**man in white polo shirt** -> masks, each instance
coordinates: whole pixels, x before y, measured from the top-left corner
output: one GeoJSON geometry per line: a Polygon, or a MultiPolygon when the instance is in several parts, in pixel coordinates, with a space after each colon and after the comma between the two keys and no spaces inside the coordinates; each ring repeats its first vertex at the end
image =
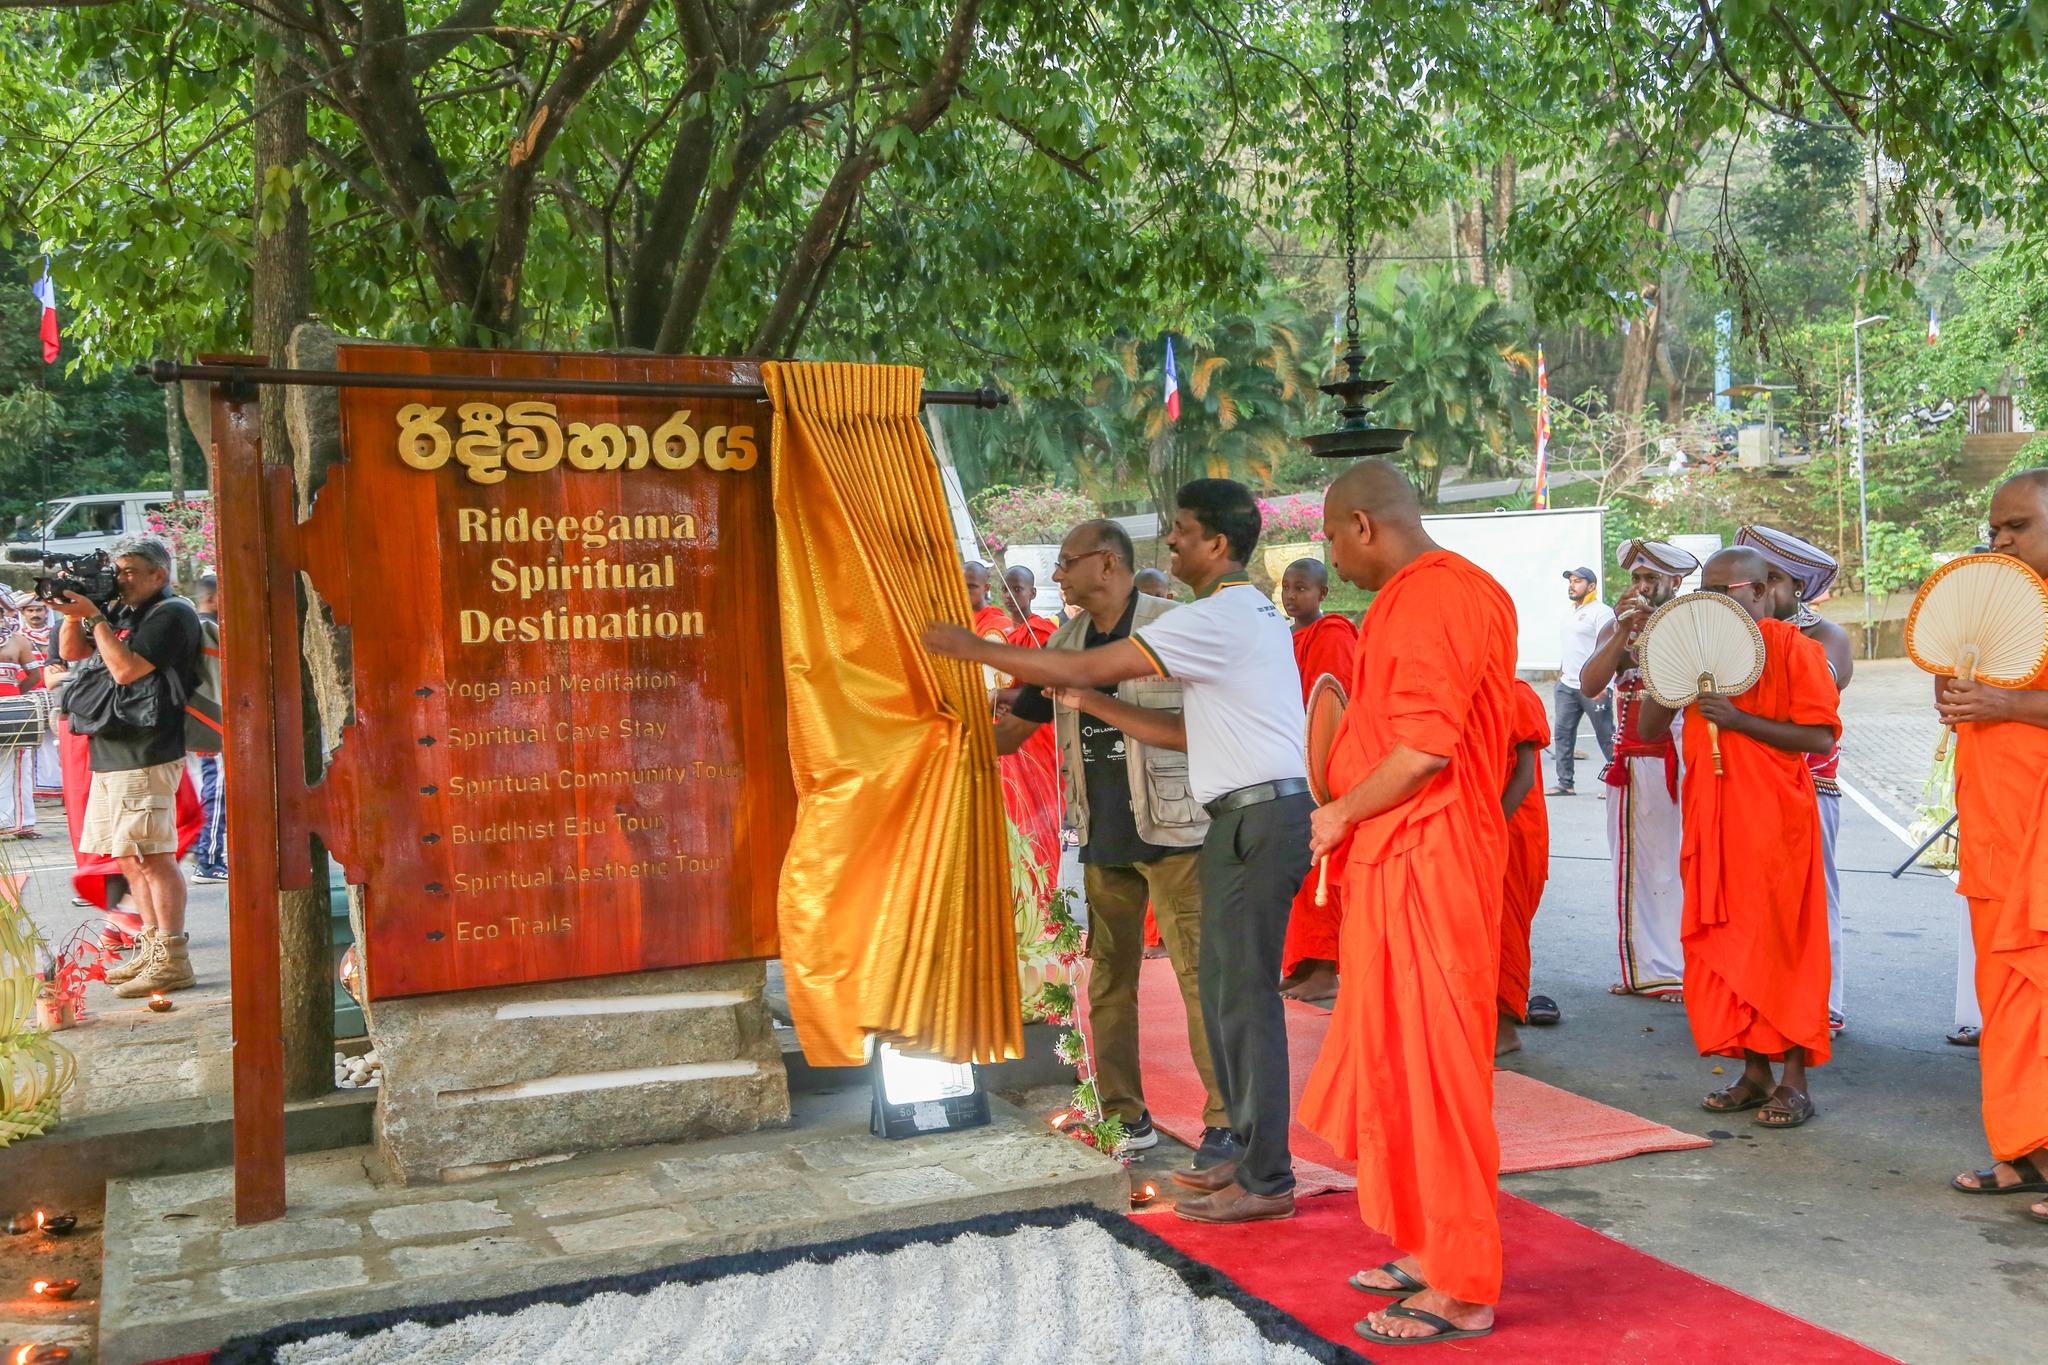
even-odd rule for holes
{"type": "Polygon", "coordinates": [[[1187,750],[1191,792],[1212,815],[1198,863],[1203,896],[1200,997],[1217,1078],[1239,1147],[1233,1159],[1174,1175],[1176,1181],[1205,1195],[1176,1204],[1176,1213],[1191,1220],[1229,1223],[1289,1217],[1295,1205],[1288,1133],[1291,1116],[1287,1037],[1277,985],[1292,898],[1308,871],[1309,797],[1303,752],[1304,716],[1288,621],[1243,572],[1262,526],[1256,501],[1245,487],[1229,480],[1200,478],[1181,487],[1168,540],[1173,575],[1196,591],[1196,601],[1152,621],[1126,639],[1081,652],[1030,650],[989,642],[958,626],[930,625],[922,637],[931,653],[977,662],[1059,691],[1056,700],[1107,720],[1141,743],[1187,750]],[[1130,706],[1093,690],[1122,680],[1159,675],[1183,682],[1183,714],[1130,706]]]}
{"type": "Polygon", "coordinates": [[[1607,691],[1588,696],[1580,688],[1580,673],[1604,630],[1614,619],[1615,612],[1597,597],[1598,580],[1593,568],[1581,566],[1564,572],[1571,608],[1562,625],[1560,676],[1555,687],[1553,760],[1557,780],[1547,795],[1574,795],[1576,745],[1581,715],[1589,719],[1604,761],[1612,762],[1612,712],[1607,691]]]}

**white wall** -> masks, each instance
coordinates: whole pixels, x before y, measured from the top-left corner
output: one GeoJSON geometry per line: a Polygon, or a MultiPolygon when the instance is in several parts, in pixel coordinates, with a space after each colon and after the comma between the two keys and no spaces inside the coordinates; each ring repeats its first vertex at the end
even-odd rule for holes
{"type": "Polygon", "coordinates": [[[1423,519],[1432,538],[1444,548],[1466,557],[1495,576],[1515,602],[1520,627],[1518,669],[1556,671],[1561,665],[1561,632],[1569,604],[1563,574],[1574,567],[1592,567],[1604,583],[1610,569],[1603,563],[1604,507],[1428,516],[1423,519]]]}

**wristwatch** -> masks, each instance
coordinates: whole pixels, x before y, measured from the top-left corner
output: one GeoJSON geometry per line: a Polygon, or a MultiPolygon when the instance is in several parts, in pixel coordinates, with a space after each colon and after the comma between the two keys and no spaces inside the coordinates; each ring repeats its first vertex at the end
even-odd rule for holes
{"type": "Polygon", "coordinates": [[[99,625],[107,624],[107,618],[102,614],[97,613],[90,617],[82,619],[79,623],[82,629],[86,630],[89,636],[99,625]]]}

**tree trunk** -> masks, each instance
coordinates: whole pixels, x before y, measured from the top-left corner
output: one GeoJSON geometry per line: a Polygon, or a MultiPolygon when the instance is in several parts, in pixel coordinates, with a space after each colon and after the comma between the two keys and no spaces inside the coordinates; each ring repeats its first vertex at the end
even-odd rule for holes
{"type": "MultiPolygon", "coordinates": [[[[1640,293],[1648,305],[1646,315],[1634,321],[1624,342],[1622,363],[1615,390],[1615,410],[1622,417],[1620,461],[1632,469],[1642,464],[1642,412],[1646,399],[1651,366],[1657,355],[1662,314],[1662,285],[1656,282],[1644,284],[1640,293]]],[[[1668,194],[1662,207],[1651,216],[1650,227],[1668,237],[1676,233],[1682,196],[1682,186],[1668,194]]]]}
{"type": "MultiPolygon", "coordinates": [[[[1505,153],[1494,169],[1490,232],[1491,243],[1496,249],[1505,235],[1515,205],[1517,164],[1512,153],[1505,153]]],[[[1502,260],[1491,270],[1491,282],[1498,296],[1504,301],[1512,302],[1513,296],[1511,269],[1502,260]]]]}
{"type": "Polygon", "coordinates": [[[1477,285],[1487,285],[1491,283],[1486,247],[1487,206],[1475,200],[1456,203],[1453,210],[1456,239],[1455,252],[1463,258],[1466,279],[1477,285]]]}
{"type": "Polygon", "coordinates": [[[165,415],[166,450],[172,500],[182,502],[186,493],[183,457],[179,389],[176,385],[166,384],[162,386],[165,415]]]}
{"type": "MultiPolygon", "coordinates": [[[[286,1099],[312,1099],[332,1088],[333,1017],[332,932],[326,885],[326,858],[316,847],[313,890],[279,892],[282,1019],[286,1099]]],[[[306,318],[310,289],[308,215],[301,191],[294,185],[272,231],[257,230],[252,278],[252,348],[280,365],[285,361],[293,329],[306,318]]],[[[307,100],[290,66],[281,71],[257,62],[252,71],[255,214],[263,219],[267,184],[275,170],[295,171],[308,155],[307,100]]],[[[262,392],[262,457],[266,465],[292,465],[284,390],[273,387],[262,392]]],[[[298,35],[261,17],[257,19],[277,42],[296,48],[298,35]]],[[[312,689],[304,689],[307,710],[314,715],[312,689]]],[[[298,659],[278,660],[279,667],[299,667],[298,659]]]]}

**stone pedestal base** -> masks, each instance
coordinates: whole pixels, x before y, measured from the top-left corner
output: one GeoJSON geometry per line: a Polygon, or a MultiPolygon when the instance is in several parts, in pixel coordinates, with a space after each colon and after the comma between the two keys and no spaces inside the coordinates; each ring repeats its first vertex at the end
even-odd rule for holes
{"type": "Polygon", "coordinates": [[[581,1152],[740,1133],[789,1121],[788,1081],[763,999],[764,964],[751,962],[373,1002],[369,1029],[383,1065],[376,1143],[395,1177],[406,1183],[460,1180],[569,1157],[581,1152]]]}

